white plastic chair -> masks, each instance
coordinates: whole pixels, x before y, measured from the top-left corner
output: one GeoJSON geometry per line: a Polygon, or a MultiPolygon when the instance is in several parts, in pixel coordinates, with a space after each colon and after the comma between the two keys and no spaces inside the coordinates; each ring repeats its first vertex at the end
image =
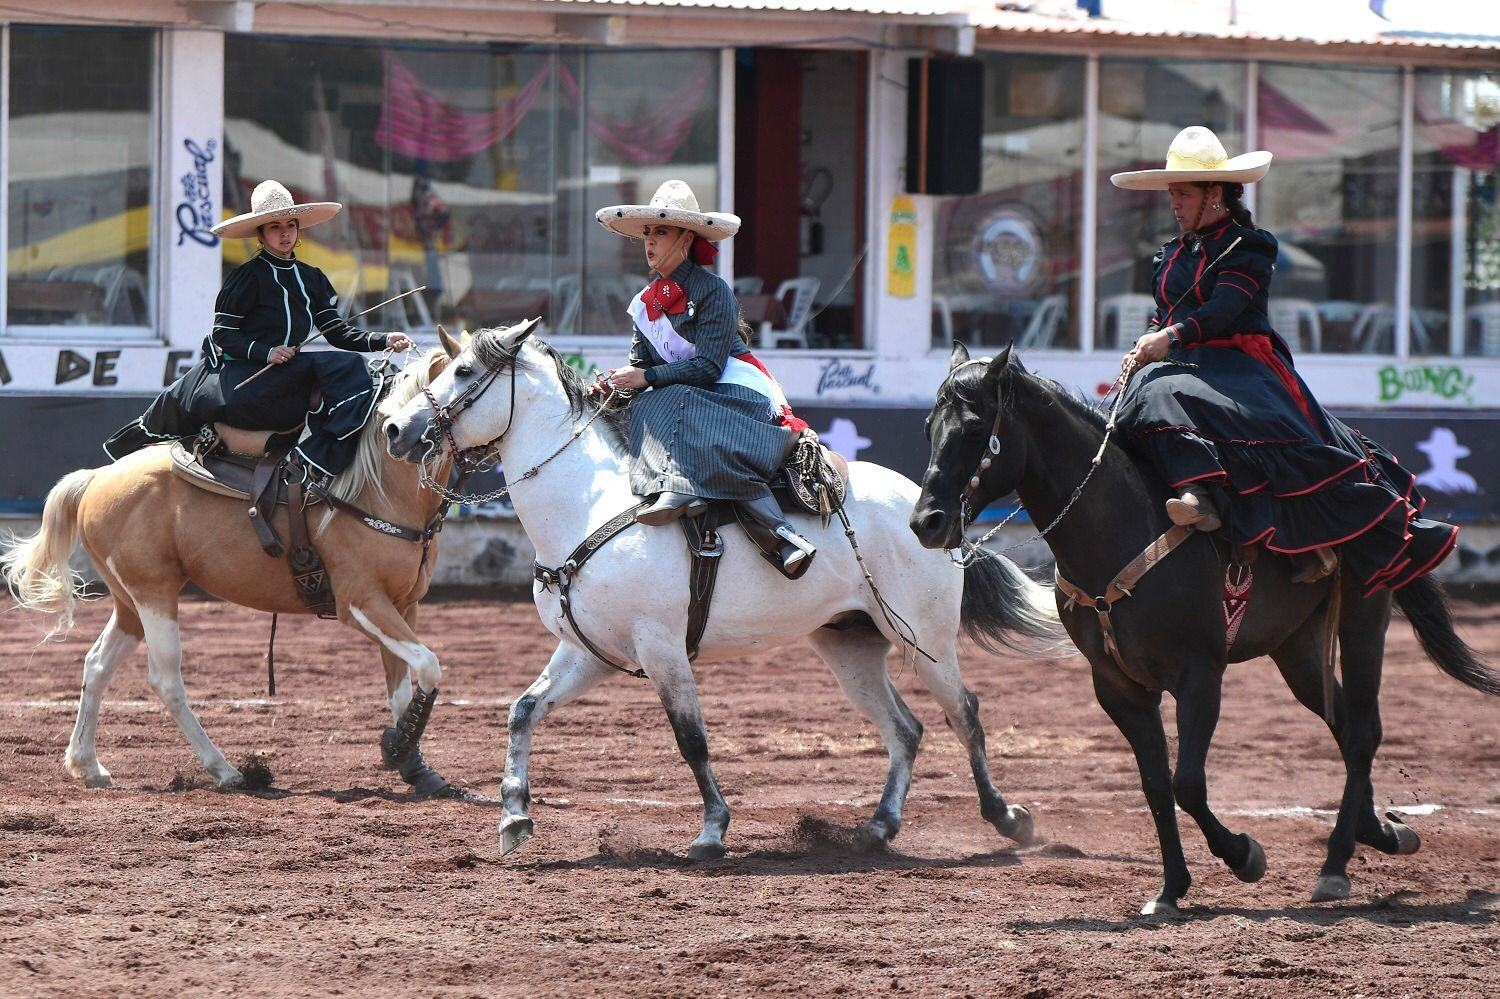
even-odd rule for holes
{"type": "Polygon", "coordinates": [[[951,348],[954,338],[953,314],[951,306],[946,296],[935,293],[932,297],[932,309],[936,322],[934,331],[937,335],[934,340],[940,338],[940,342],[935,342],[933,347],[940,347],[945,350],[951,348]]]}
{"type": "MultiPolygon", "coordinates": [[[[1351,342],[1356,353],[1390,353],[1394,351],[1395,321],[1395,309],[1391,304],[1377,303],[1365,307],[1354,324],[1351,333],[1351,342]]],[[[1418,310],[1412,309],[1410,313],[1410,351],[1414,354],[1425,354],[1429,351],[1430,340],[1425,324],[1418,310]]]]}
{"type": "Polygon", "coordinates": [[[1269,317],[1274,328],[1290,343],[1297,352],[1319,352],[1321,348],[1321,322],[1316,304],[1309,300],[1293,298],[1280,299],[1272,297],[1269,303],[1269,317]]]}
{"type": "Polygon", "coordinates": [[[1476,352],[1481,356],[1500,356],[1500,301],[1470,305],[1465,311],[1465,327],[1476,326],[1478,333],[1476,352]]]}
{"type": "Polygon", "coordinates": [[[1096,347],[1118,348],[1144,334],[1156,308],[1154,299],[1150,295],[1134,294],[1121,294],[1101,300],[1099,307],[1096,347]]]}
{"type": "Polygon", "coordinates": [[[773,330],[770,321],[761,323],[759,333],[759,344],[762,348],[779,346],[783,341],[790,341],[803,348],[807,348],[806,330],[816,295],[820,287],[820,279],[813,277],[800,277],[784,280],[775,290],[775,298],[784,302],[790,293],[790,301],[786,308],[786,327],[773,330]]]}
{"type": "Polygon", "coordinates": [[[732,290],[736,296],[761,294],[764,282],[762,277],[755,275],[736,276],[732,283],[732,290]]]}
{"type": "Polygon", "coordinates": [[[1044,349],[1052,346],[1065,320],[1067,303],[1065,295],[1057,294],[1041,299],[1028,321],[1027,325],[1015,343],[1017,350],[1044,349]]]}

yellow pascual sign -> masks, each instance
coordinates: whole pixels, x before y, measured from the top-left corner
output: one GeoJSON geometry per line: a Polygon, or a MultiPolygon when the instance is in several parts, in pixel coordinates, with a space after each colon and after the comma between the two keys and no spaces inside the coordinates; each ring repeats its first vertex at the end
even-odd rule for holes
{"type": "Polygon", "coordinates": [[[895,197],[892,202],[889,224],[888,294],[894,297],[913,297],[916,292],[916,243],[917,239],[916,208],[912,198],[904,195],[895,197]]]}

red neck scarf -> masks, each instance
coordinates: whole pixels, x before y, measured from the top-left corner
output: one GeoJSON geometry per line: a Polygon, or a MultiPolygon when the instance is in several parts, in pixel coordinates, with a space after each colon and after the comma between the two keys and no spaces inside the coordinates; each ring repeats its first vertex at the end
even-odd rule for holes
{"type": "Polygon", "coordinates": [[[668,277],[661,277],[647,286],[642,293],[642,299],[648,318],[654,321],[659,319],[665,314],[679,315],[686,311],[687,303],[684,289],[668,277]]]}

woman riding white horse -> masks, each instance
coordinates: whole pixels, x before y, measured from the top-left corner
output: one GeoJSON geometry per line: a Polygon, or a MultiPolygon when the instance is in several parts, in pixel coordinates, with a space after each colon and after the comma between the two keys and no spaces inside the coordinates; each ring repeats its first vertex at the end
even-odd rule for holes
{"type": "MultiPolygon", "coordinates": [[[[493,449],[512,475],[511,496],[518,517],[535,547],[539,570],[533,596],[544,625],[561,641],[541,676],[511,705],[501,848],[508,853],[532,834],[527,769],[533,728],[543,717],[615,673],[614,664],[638,665],[656,689],[704,798],[705,822],[689,853],[694,859],[721,856],[729,812],[709,765],[707,739],[686,646],[689,600],[689,559],[681,533],[637,527],[627,517],[641,503],[632,488],[631,459],[620,429],[594,414],[586,416],[588,388],[549,346],[530,338],[530,323],[512,330],[481,332],[422,398],[409,402],[384,423],[390,453],[416,462],[448,450],[493,449]],[[602,525],[623,516],[625,526],[580,569],[569,569],[570,553],[602,525]],[[556,581],[565,570],[571,587],[566,612],[556,581]]],[[[798,529],[822,549],[816,564],[795,584],[760,559],[740,531],[725,530],[717,585],[735,598],[715,602],[699,647],[699,662],[722,660],[806,638],[828,665],[847,696],[877,725],[891,763],[882,799],[865,832],[873,843],[885,843],[898,831],[922,727],[889,682],[885,660],[893,644],[902,642],[837,527],[800,515],[798,529]]],[[[1049,591],[1030,583],[1009,561],[985,559],[963,572],[943,552],[923,550],[904,524],[919,491],[913,482],[881,466],[856,461],[851,467],[845,508],[886,602],[909,622],[915,644],[933,656],[914,655],[916,673],[940,703],[952,728],[967,745],[984,817],[1002,833],[1023,842],[1030,838],[1031,818],[1024,808],[1006,805],[989,777],[977,699],[964,687],[954,646],[961,623],[973,636],[1003,641],[1006,631],[1050,638],[1057,614],[1049,591]]]]}

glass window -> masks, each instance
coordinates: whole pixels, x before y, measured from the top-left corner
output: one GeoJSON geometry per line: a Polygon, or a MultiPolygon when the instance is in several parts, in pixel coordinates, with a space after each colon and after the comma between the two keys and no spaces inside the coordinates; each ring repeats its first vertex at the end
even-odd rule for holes
{"type": "Polygon", "coordinates": [[[1079,268],[1079,235],[1082,221],[1080,174],[1083,159],[1085,63],[1083,59],[993,53],[984,55],[983,136],[981,193],[941,201],[935,231],[933,278],[935,344],[953,337],[975,346],[1001,345],[1012,340],[1025,349],[1078,346],[1076,314],[1079,268]]]}
{"type": "Polygon", "coordinates": [[[1163,243],[1179,234],[1166,193],[1122,190],[1110,183],[1109,175],[1123,171],[1161,168],[1172,140],[1181,129],[1193,124],[1211,128],[1232,156],[1243,152],[1245,63],[1177,61],[1102,60],[1099,69],[1099,143],[1096,318],[1094,342],[1099,349],[1122,350],[1145,331],[1144,322],[1153,307],[1151,296],[1152,258],[1163,243]]]}
{"type": "MultiPolygon", "coordinates": [[[[1268,176],[1256,186],[1256,223],[1276,234],[1281,247],[1271,294],[1272,320],[1296,351],[1391,354],[1395,348],[1394,293],[1395,289],[1401,105],[1401,79],[1397,70],[1261,64],[1256,109],[1260,139],[1252,145],[1275,155],[1268,176]],[[1294,321],[1299,333],[1289,336],[1294,321]]],[[[1412,322],[1413,349],[1426,340],[1424,328],[1412,322]]]]}
{"type": "Polygon", "coordinates": [[[1500,356],[1500,200],[1500,74],[1431,70],[1416,73],[1414,150],[1412,296],[1412,353],[1500,356]]]}
{"type": "Polygon", "coordinates": [[[134,327],[147,336],[151,325],[152,142],[153,33],[143,30],[18,27],[10,28],[7,322],[8,330],[66,325],[134,327]]]}
{"type": "MultiPolygon", "coordinates": [[[[427,290],[360,320],[366,328],[429,333],[438,321],[453,328],[494,326],[540,315],[551,333],[626,334],[625,306],[646,277],[637,246],[603,231],[592,212],[610,203],[646,201],[661,181],[677,176],[690,182],[706,209],[713,210],[717,187],[717,52],[629,52],[490,47],[394,47],[339,41],[269,39],[231,35],[226,40],[226,212],[245,212],[253,186],[269,176],[284,182],[299,200],[335,200],[347,206],[338,218],[306,233],[299,255],[327,272],[349,314],[420,285],[427,290]]],[[[225,243],[226,270],[255,253],[254,240],[225,243]]]]}

